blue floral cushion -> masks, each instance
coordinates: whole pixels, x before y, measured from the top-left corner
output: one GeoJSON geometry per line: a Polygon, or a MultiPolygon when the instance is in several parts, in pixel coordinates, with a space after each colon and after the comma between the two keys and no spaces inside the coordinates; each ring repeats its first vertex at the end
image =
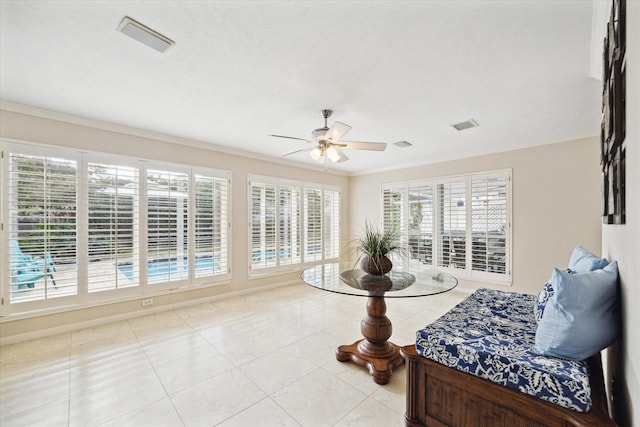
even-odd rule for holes
{"type": "Polygon", "coordinates": [[[537,322],[541,321],[544,311],[545,307],[550,298],[554,295],[554,291],[553,286],[550,282],[547,282],[540,291],[536,299],[534,307],[534,315],[537,322]]]}
{"type": "MultiPolygon", "coordinates": [[[[540,291],[536,299],[534,307],[534,315],[537,322],[541,321],[544,311],[545,307],[550,299],[552,298],[555,293],[554,287],[551,278],[550,281],[546,283],[540,291]]],[[[563,271],[569,274],[574,274],[576,273],[572,270],[568,268],[563,271]]]]}
{"type": "Polygon", "coordinates": [[[418,354],[444,365],[487,379],[499,384],[579,412],[587,412],[591,406],[591,393],[586,362],[539,355],[533,351],[537,324],[534,315],[535,296],[487,289],[479,289],[439,319],[417,332],[416,347],[418,354]]]}

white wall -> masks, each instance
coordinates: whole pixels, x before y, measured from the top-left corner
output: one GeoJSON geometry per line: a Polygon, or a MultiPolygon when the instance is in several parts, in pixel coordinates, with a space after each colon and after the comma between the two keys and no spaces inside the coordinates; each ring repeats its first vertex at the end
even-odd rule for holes
{"type": "Polygon", "coordinates": [[[607,356],[609,370],[614,376],[613,403],[618,424],[622,426],[640,426],[640,259],[640,122],[640,28],[640,2],[627,0],[627,49],[626,54],[627,72],[626,151],[626,204],[626,225],[602,225],[602,253],[610,259],[618,261],[621,287],[622,317],[622,336],[618,346],[613,348],[607,356]]]}
{"type": "MultiPolygon", "coordinates": [[[[70,117],[57,113],[32,109],[34,114],[4,110],[0,110],[0,136],[4,138],[41,143],[170,162],[228,170],[232,172],[232,279],[229,284],[184,291],[162,296],[154,296],[154,310],[169,305],[182,303],[229,293],[237,293],[264,286],[270,286],[285,282],[299,280],[300,271],[263,278],[248,278],[248,224],[247,201],[247,174],[255,174],[279,177],[342,187],[341,201],[343,205],[341,223],[344,231],[342,237],[344,247],[349,237],[348,211],[349,189],[349,177],[213,151],[205,148],[205,144],[193,141],[193,146],[179,145],[167,141],[173,138],[159,135],[157,139],[132,135],[143,133],[132,129],[125,129],[132,134],[104,129],[117,126],[70,117]],[[66,121],[35,116],[35,112],[43,116],[61,118],[66,121]],[[96,126],[78,125],[85,122],[96,126]]],[[[62,328],[80,322],[98,321],[103,318],[123,316],[144,312],[139,301],[128,301],[50,315],[17,320],[0,319],[0,341],[9,342],[12,336],[27,335],[49,328],[62,328]]]]}
{"type": "MultiPolygon", "coordinates": [[[[572,250],[579,243],[595,252],[599,252],[601,245],[600,213],[601,209],[599,155],[599,143],[596,137],[453,161],[355,177],[351,178],[351,194],[350,217],[352,233],[356,234],[362,229],[365,218],[376,221],[380,219],[380,184],[483,171],[512,168],[513,220],[513,285],[506,290],[536,294],[551,275],[553,267],[566,267],[572,250]]],[[[480,283],[460,280],[460,288],[473,289],[482,286],[504,288],[497,285],[493,286],[480,283]]]]}

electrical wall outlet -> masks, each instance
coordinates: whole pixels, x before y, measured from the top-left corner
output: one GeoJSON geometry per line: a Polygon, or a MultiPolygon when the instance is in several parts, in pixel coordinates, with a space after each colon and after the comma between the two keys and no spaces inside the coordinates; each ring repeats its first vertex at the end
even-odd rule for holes
{"type": "Polygon", "coordinates": [[[153,299],[151,298],[143,300],[142,301],[142,305],[143,307],[152,305],[153,303],[153,299]]]}

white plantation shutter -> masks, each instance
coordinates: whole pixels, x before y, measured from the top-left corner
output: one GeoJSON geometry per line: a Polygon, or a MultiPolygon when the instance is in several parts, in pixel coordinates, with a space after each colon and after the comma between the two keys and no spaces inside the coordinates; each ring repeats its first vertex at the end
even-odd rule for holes
{"type": "Polygon", "coordinates": [[[503,283],[511,281],[510,260],[511,235],[510,230],[511,207],[510,170],[499,171],[402,183],[386,184],[382,186],[382,209],[384,230],[394,226],[400,230],[402,241],[409,249],[410,261],[436,268],[453,269],[459,277],[503,283]]]}
{"type": "Polygon", "coordinates": [[[279,259],[280,265],[286,265],[297,264],[301,262],[302,252],[302,227],[301,204],[301,188],[289,185],[281,185],[279,188],[279,242],[280,249],[279,254],[279,259]]]}
{"type": "Polygon", "coordinates": [[[139,197],[139,168],[102,163],[89,162],[87,166],[88,240],[88,260],[93,268],[88,269],[88,292],[95,292],[140,286],[139,245],[140,224],[139,217],[140,208],[139,197]]]}
{"type": "Polygon", "coordinates": [[[0,230],[2,249],[0,288],[5,304],[0,305],[0,315],[54,308],[83,306],[111,298],[136,298],[152,290],[192,286],[225,281],[230,278],[229,261],[231,176],[229,172],[167,163],[153,163],[130,157],[78,152],[71,149],[1,140],[1,210],[3,226],[0,230]]]}
{"type": "Polygon", "coordinates": [[[319,189],[304,188],[304,258],[305,262],[322,260],[323,255],[322,248],[322,232],[323,220],[322,191],[319,189]]]}
{"type": "Polygon", "coordinates": [[[250,215],[250,261],[252,269],[272,267],[276,266],[276,248],[277,244],[276,221],[276,185],[250,181],[251,210],[250,215]]]}
{"type": "Polygon", "coordinates": [[[409,261],[427,265],[432,265],[434,210],[433,190],[434,182],[427,181],[407,184],[393,184],[383,187],[382,193],[383,229],[387,230],[392,227],[399,231],[402,245],[407,249],[409,261]]]}
{"type": "Polygon", "coordinates": [[[456,180],[438,184],[438,192],[440,212],[439,213],[439,229],[440,233],[438,257],[438,266],[462,269],[466,268],[467,217],[467,180],[456,180]]]}
{"type": "Polygon", "coordinates": [[[195,254],[194,265],[195,263],[194,275],[198,278],[228,275],[229,267],[228,259],[229,225],[228,213],[229,209],[229,178],[200,174],[194,174],[195,196],[195,239],[194,244],[195,254]]]}
{"type": "Polygon", "coordinates": [[[339,191],[323,190],[324,214],[323,216],[324,220],[323,239],[324,245],[324,259],[328,259],[337,258],[340,253],[340,195],[339,191]]]}
{"type": "Polygon", "coordinates": [[[10,266],[9,277],[10,303],[45,300],[77,294],[76,272],[77,196],[77,161],[41,154],[42,150],[24,150],[34,152],[29,154],[14,152],[8,153],[9,172],[8,187],[8,229],[10,248],[6,265],[10,266]],[[70,266],[66,274],[57,274],[56,264],[66,264],[70,266]]]}
{"type": "Polygon", "coordinates": [[[433,262],[434,211],[433,184],[427,183],[423,185],[417,184],[408,186],[408,247],[411,259],[430,266],[433,262]]]}
{"type": "Polygon", "coordinates": [[[148,169],[147,174],[147,236],[148,254],[147,279],[149,284],[180,281],[188,278],[188,209],[189,177],[188,173],[165,170],[148,169]]]}
{"type": "Polygon", "coordinates": [[[249,176],[249,223],[250,269],[256,274],[264,274],[269,270],[287,270],[308,262],[316,262],[338,258],[340,254],[340,192],[338,188],[324,188],[320,185],[285,180],[262,176],[249,176]]]}
{"type": "Polygon", "coordinates": [[[508,177],[499,176],[497,177],[476,178],[472,179],[472,231],[473,235],[472,252],[472,269],[476,271],[506,274],[508,270],[506,252],[507,254],[509,216],[508,197],[508,177]]]}
{"type": "Polygon", "coordinates": [[[405,208],[407,194],[405,185],[398,188],[384,188],[382,196],[383,202],[383,228],[386,230],[393,228],[395,228],[400,231],[405,227],[405,216],[406,206],[405,208]]]}
{"type": "MultiPolygon", "coordinates": [[[[406,185],[402,184],[396,187],[384,188],[382,193],[383,209],[383,230],[395,229],[400,235],[402,245],[406,247],[408,242],[407,228],[407,214],[408,210],[407,203],[408,199],[407,194],[407,189],[406,185]]],[[[378,224],[373,224],[376,228],[378,224]]]]}

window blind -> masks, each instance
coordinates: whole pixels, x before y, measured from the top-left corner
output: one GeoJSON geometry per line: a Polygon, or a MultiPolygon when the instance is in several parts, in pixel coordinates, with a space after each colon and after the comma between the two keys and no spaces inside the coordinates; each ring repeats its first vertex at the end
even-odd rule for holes
{"type": "Polygon", "coordinates": [[[467,215],[467,197],[466,192],[467,184],[465,180],[447,182],[438,184],[438,194],[440,206],[439,218],[440,242],[438,256],[438,265],[441,266],[462,269],[466,269],[466,257],[467,225],[466,221],[467,215]]]}
{"type": "Polygon", "coordinates": [[[433,187],[430,185],[422,185],[418,184],[408,186],[408,248],[411,259],[429,265],[433,264],[433,242],[434,212],[433,187]]]}
{"type": "Polygon", "coordinates": [[[10,249],[8,254],[10,293],[10,302],[38,301],[77,294],[77,285],[75,279],[77,216],[76,210],[77,190],[77,161],[52,156],[9,152],[8,222],[10,249]],[[68,274],[54,274],[56,264],[68,264],[68,274]]]}
{"type": "Polygon", "coordinates": [[[340,189],[328,188],[310,183],[305,183],[261,176],[249,176],[250,258],[250,270],[261,270],[260,275],[267,269],[275,270],[287,269],[300,264],[338,258],[340,253],[340,189]]]}
{"type": "Polygon", "coordinates": [[[331,259],[339,257],[340,251],[340,193],[337,191],[323,190],[324,214],[323,213],[324,222],[323,233],[324,251],[324,259],[331,259]]]}
{"type": "Polygon", "coordinates": [[[229,269],[227,251],[229,236],[228,201],[229,193],[229,180],[219,177],[196,174],[194,178],[195,192],[195,238],[194,245],[195,249],[194,272],[196,278],[226,275],[229,269]]]}
{"type": "Polygon", "coordinates": [[[320,189],[315,189],[305,188],[304,191],[304,258],[306,262],[311,261],[317,261],[322,260],[323,255],[322,248],[322,234],[323,218],[322,193],[320,189]]]}
{"type": "Polygon", "coordinates": [[[139,216],[139,172],[138,168],[103,163],[89,162],[87,166],[88,240],[88,260],[92,266],[88,271],[88,292],[96,292],[138,286],[140,282],[139,249],[139,235],[140,231],[139,216]]]}
{"type": "Polygon", "coordinates": [[[301,195],[301,188],[289,185],[282,185],[279,189],[279,259],[280,265],[289,265],[301,263],[302,252],[301,195]]]}
{"type": "Polygon", "coordinates": [[[250,182],[251,204],[250,242],[251,254],[251,260],[250,269],[273,267],[276,266],[276,248],[277,244],[276,223],[276,188],[275,184],[271,184],[256,182],[250,182]]]}
{"type": "Polygon", "coordinates": [[[188,214],[189,174],[167,170],[159,170],[149,169],[147,173],[147,245],[148,249],[147,278],[149,284],[154,284],[160,282],[173,282],[188,279],[188,214]]]}
{"type": "Polygon", "coordinates": [[[507,267],[506,251],[507,247],[507,226],[509,222],[507,190],[508,181],[507,177],[487,177],[489,178],[476,179],[472,181],[472,229],[473,236],[472,253],[472,270],[505,274],[507,267]]]}
{"type": "Polygon", "coordinates": [[[383,224],[384,230],[395,226],[400,232],[402,241],[408,248],[411,262],[436,268],[451,269],[460,277],[501,282],[509,282],[511,278],[510,265],[510,220],[511,216],[510,197],[510,171],[506,170],[451,177],[446,177],[402,183],[384,184],[381,189],[383,224]]]}
{"type": "Polygon", "coordinates": [[[2,189],[0,193],[3,227],[0,233],[8,251],[2,251],[0,285],[5,304],[0,305],[0,315],[50,308],[80,306],[112,298],[138,297],[152,290],[192,286],[223,281],[231,277],[229,269],[230,197],[230,173],[223,171],[165,163],[154,163],[124,156],[115,156],[33,144],[4,141],[0,142],[2,154],[2,189]]]}

